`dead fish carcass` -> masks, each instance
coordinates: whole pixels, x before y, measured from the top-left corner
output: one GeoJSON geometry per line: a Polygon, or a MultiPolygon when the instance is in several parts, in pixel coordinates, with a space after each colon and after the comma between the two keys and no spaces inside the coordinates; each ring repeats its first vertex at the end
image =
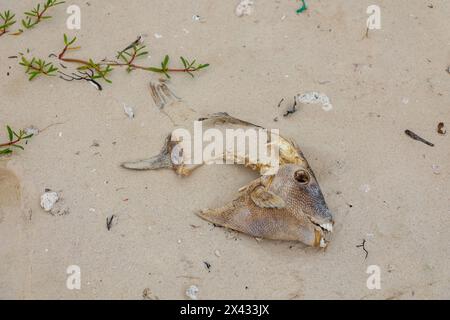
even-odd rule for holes
{"type": "MultiPolygon", "coordinates": [[[[203,210],[197,214],[209,222],[241,232],[255,237],[279,240],[290,240],[299,241],[314,247],[326,247],[329,242],[334,223],[332,215],[326,203],[320,187],[312,170],[299,148],[294,142],[278,135],[275,140],[271,134],[265,144],[266,148],[272,147],[275,142],[279,153],[276,165],[272,162],[263,162],[253,158],[246,152],[236,155],[225,151],[219,156],[225,158],[233,157],[235,161],[237,156],[243,165],[259,172],[263,175],[240,189],[238,197],[230,203],[221,208],[203,210]],[[271,173],[275,166],[277,170],[271,173]]],[[[187,176],[202,164],[187,164],[183,152],[186,141],[181,140],[171,134],[167,138],[162,151],[159,155],[144,160],[122,163],[123,168],[138,170],[151,170],[163,168],[172,168],[178,175],[187,176]],[[175,149],[178,156],[173,156],[175,149]]],[[[232,117],[225,113],[219,113],[199,120],[214,127],[260,127],[251,123],[232,117]]],[[[203,163],[207,163],[213,159],[206,159],[203,163]]]]}

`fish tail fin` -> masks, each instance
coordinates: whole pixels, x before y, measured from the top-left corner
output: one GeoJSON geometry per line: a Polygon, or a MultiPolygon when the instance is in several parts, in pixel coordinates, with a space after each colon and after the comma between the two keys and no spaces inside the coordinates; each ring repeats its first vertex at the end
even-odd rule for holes
{"type": "Polygon", "coordinates": [[[136,161],[126,162],[125,162],[120,165],[124,168],[134,170],[155,170],[163,168],[172,168],[173,166],[171,160],[169,156],[164,154],[160,154],[153,157],[146,159],[136,161]]]}
{"type": "Polygon", "coordinates": [[[154,156],[147,159],[122,163],[121,166],[124,168],[134,170],[155,170],[163,168],[173,168],[173,164],[171,158],[170,150],[169,146],[171,135],[166,138],[166,141],[160,153],[160,154],[154,156]]]}

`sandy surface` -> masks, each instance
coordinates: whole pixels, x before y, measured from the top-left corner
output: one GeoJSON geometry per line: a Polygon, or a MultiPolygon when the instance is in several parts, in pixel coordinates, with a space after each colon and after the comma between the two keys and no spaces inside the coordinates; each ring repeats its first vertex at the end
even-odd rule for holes
{"type": "MultiPolygon", "coordinates": [[[[32,139],[24,150],[0,161],[0,298],[141,299],[145,288],[149,298],[184,299],[186,288],[193,284],[199,287],[198,299],[292,299],[323,298],[382,299],[449,298],[450,216],[450,135],[438,136],[436,126],[441,120],[450,126],[450,76],[445,70],[450,63],[450,1],[376,1],[382,9],[382,27],[364,39],[367,7],[375,1],[309,1],[309,10],[297,15],[298,2],[256,0],[252,16],[237,17],[234,12],[237,1],[88,1],[71,1],[82,9],[82,30],[67,31],[65,5],[53,9],[53,18],[18,37],[0,37],[0,126],[48,128],[32,139]],[[148,91],[148,81],[159,77],[138,71],[130,75],[117,69],[101,93],[88,84],[43,77],[30,83],[16,60],[6,58],[30,48],[29,56],[46,57],[61,50],[63,32],[77,36],[83,48],[73,56],[98,58],[110,57],[141,34],[146,34],[151,58],[143,61],[157,64],[167,52],[174,58],[183,55],[212,65],[193,79],[185,75],[173,75],[171,87],[184,101],[169,110],[176,116],[190,106],[200,115],[223,111],[270,128],[281,128],[281,133],[298,141],[314,170],[336,221],[333,241],[325,252],[296,243],[266,240],[259,242],[250,237],[214,227],[194,215],[200,208],[220,206],[233,198],[238,189],[257,175],[238,166],[206,166],[184,180],[170,171],[132,172],[119,168],[120,162],[157,154],[167,133],[174,129],[170,120],[155,107],[148,91]],[[287,105],[277,108],[278,101],[309,90],[323,91],[331,98],[334,108],[327,112],[317,105],[305,105],[289,119],[279,116],[287,105]],[[63,205],[71,212],[63,216],[53,216],[40,209],[39,198],[46,188],[61,192],[63,205]],[[81,267],[81,290],[66,289],[66,268],[72,264],[81,267]],[[381,290],[368,290],[366,269],[371,264],[381,268],[381,290]],[[403,132],[408,128],[434,142],[434,148],[410,139],[403,132]],[[123,112],[123,102],[135,107],[136,117],[130,121],[123,112]],[[119,219],[108,232],[105,219],[114,213],[119,219]],[[369,256],[357,246],[365,239],[369,256]],[[205,21],[192,21],[196,13],[205,21]],[[432,165],[439,166],[439,174],[434,173],[432,165]],[[205,261],[212,265],[208,272],[205,261]]],[[[0,9],[8,8],[18,13],[30,8],[35,1],[1,0],[0,9]]],[[[7,139],[1,130],[1,141],[7,139]]]]}

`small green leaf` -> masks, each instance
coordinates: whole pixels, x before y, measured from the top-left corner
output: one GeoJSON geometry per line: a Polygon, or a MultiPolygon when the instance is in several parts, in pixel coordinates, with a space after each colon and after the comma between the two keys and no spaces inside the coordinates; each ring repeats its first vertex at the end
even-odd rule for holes
{"type": "Polygon", "coordinates": [[[69,43],[68,45],[72,45],[77,39],[77,37],[74,37],[69,43]]]}
{"type": "Polygon", "coordinates": [[[15,144],[11,146],[17,148],[23,150],[25,149],[20,145],[15,144]]]}
{"type": "Polygon", "coordinates": [[[36,71],[35,72],[31,72],[30,74],[29,81],[31,81],[40,73],[36,71]]]}
{"type": "Polygon", "coordinates": [[[8,148],[9,149],[0,150],[0,155],[2,155],[11,154],[12,152],[12,150],[8,148]]]}
{"type": "Polygon", "coordinates": [[[163,70],[167,69],[167,66],[169,62],[169,57],[170,56],[166,55],[162,63],[161,64],[163,70]]]}
{"type": "Polygon", "coordinates": [[[154,67],[150,67],[146,69],[149,71],[160,73],[163,71],[162,69],[154,67]]]}
{"type": "Polygon", "coordinates": [[[197,67],[198,70],[201,69],[208,67],[210,64],[202,64],[197,67]]]}
{"type": "Polygon", "coordinates": [[[14,133],[10,126],[7,126],[7,129],[10,143],[12,140],[13,142],[14,133]]]}
{"type": "Polygon", "coordinates": [[[181,56],[180,58],[182,62],[184,67],[185,67],[186,70],[187,68],[187,62],[184,57],[181,56]]]}
{"type": "Polygon", "coordinates": [[[150,52],[145,51],[140,53],[139,53],[135,56],[137,57],[144,56],[142,55],[146,55],[150,52]]]}

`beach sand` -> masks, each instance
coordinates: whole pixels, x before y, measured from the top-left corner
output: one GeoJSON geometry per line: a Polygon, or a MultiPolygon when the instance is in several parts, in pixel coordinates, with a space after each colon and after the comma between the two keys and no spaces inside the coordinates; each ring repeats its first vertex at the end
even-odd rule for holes
{"type": "MultiPolygon", "coordinates": [[[[381,29],[366,32],[367,8],[374,1],[308,1],[308,10],[296,15],[300,2],[255,0],[252,15],[237,17],[234,10],[239,1],[118,1],[69,1],[81,7],[81,30],[66,29],[67,3],[51,9],[53,18],[18,36],[0,36],[0,128],[8,124],[17,129],[34,126],[42,131],[25,145],[25,150],[0,159],[0,299],[186,299],[185,289],[194,284],[199,288],[198,299],[441,299],[450,297],[450,192],[450,134],[439,135],[435,129],[441,120],[450,128],[450,75],[446,70],[450,63],[450,1],[375,1],[381,7],[381,29]],[[17,59],[8,59],[19,52],[56,61],[47,55],[60,52],[64,33],[77,37],[81,49],[69,55],[96,59],[114,58],[114,54],[142,34],[152,56],[141,59],[142,63],[156,65],[168,53],[176,66],[181,55],[212,65],[192,78],[185,74],[173,74],[169,85],[183,101],[167,106],[166,111],[180,120],[190,107],[199,116],[221,111],[269,128],[276,128],[299,144],[317,177],[336,222],[332,241],[325,251],[307,247],[300,243],[267,240],[257,241],[251,237],[211,225],[194,214],[205,207],[219,207],[235,197],[239,188],[258,176],[244,167],[225,165],[205,166],[187,178],[180,178],[170,170],[136,172],[122,169],[119,163],[158,154],[166,135],[175,127],[169,118],[155,106],[149,92],[149,80],[157,81],[160,75],[138,70],[130,74],[118,69],[111,74],[112,84],[103,84],[103,92],[83,81],[66,82],[54,77],[41,77],[29,82],[17,59]],[[331,100],[333,108],[327,112],[318,105],[303,105],[290,117],[281,116],[295,95],[310,91],[324,92],[331,100]],[[47,188],[59,192],[66,215],[52,215],[40,208],[40,197],[47,188]],[[67,289],[67,267],[74,265],[81,269],[81,290],[67,289]],[[380,267],[381,289],[367,288],[367,268],[372,265],[380,267]],[[403,134],[407,128],[436,144],[432,148],[403,134]],[[123,111],[123,104],[134,107],[135,119],[129,119],[123,111]],[[116,216],[110,231],[106,227],[106,218],[116,216]],[[368,256],[358,245],[364,241],[368,256]]],[[[1,0],[0,10],[12,9],[19,17],[37,1],[1,0]]],[[[6,130],[1,130],[0,142],[7,139],[6,130]]]]}

